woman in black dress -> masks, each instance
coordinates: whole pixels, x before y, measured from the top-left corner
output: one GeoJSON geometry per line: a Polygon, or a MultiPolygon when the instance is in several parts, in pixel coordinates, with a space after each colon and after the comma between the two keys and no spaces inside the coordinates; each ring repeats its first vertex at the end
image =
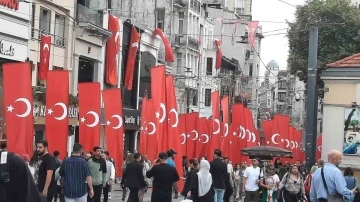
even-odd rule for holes
{"type": "Polygon", "coordinates": [[[212,177],[209,171],[210,169],[210,165],[208,161],[206,160],[201,160],[200,165],[200,169],[197,174],[197,179],[192,181],[191,191],[188,192],[187,196],[192,198],[193,202],[214,202],[214,190],[212,184],[212,177]]]}

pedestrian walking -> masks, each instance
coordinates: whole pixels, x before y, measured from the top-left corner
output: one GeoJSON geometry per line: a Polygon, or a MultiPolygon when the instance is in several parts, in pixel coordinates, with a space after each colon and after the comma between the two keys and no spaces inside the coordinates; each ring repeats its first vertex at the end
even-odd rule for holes
{"type": "Polygon", "coordinates": [[[59,172],[61,178],[64,196],[65,196],[65,202],[87,202],[87,195],[88,195],[91,200],[94,195],[94,193],[91,176],[90,170],[88,165],[85,159],[81,157],[82,149],[82,145],[76,143],[73,147],[73,152],[70,158],[65,159],[63,162],[59,172]],[[87,194],[87,187],[88,185],[89,193],[87,194]]]}
{"type": "Polygon", "coordinates": [[[247,167],[244,172],[243,179],[243,183],[242,194],[246,196],[245,197],[244,202],[256,202],[260,201],[259,185],[260,173],[260,167],[258,166],[260,162],[260,159],[256,158],[252,160],[252,166],[247,167]]]}
{"type": "Polygon", "coordinates": [[[110,198],[109,199],[109,194],[110,188],[114,181],[115,177],[115,169],[114,165],[110,160],[109,153],[108,151],[104,151],[102,155],[102,158],[106,160],[106,164],[107,168],[106,178],[105,180],[106,184],[104,188],[103,186],[103,195],[104,199],[103,202],[107,202],[110,198]]]}
{"type": "Polygon", "coordinates": [[[97,202],[101,202],[102,190],[106,185],[106,180],[107,170],[106,161],[101,156],[101,148],[97,146],[96,145],[93,149],[94,155],[90,158],[88,160],[88,165],[91,173],[92,183],[94,194],[94,196],[92,200],[89,195],[88,200],[88,201],[97,202]]]}
{"type": "Polygon", "coordinates": [[[210,165],[208,161],[206,160],[201,160],[200,163],[200,168],[198,172],[197,172],[195,176],[195,180],[192,181],[192,184],[190,190],[187,194],[187,196],[191,197],[193,201],[194,202],[214,202],[214,190],[212,184],[213,186],[212,176],[210,172],[210,165]]]}
{"type": "Polygon", "coordinates": [[[212,175],[213,182],[213,186],[215,191],[214,200],[216,202],[223,202],[226,186],[226,177],[228,176],[227,165],[223,162],[222,158],[221,160],[222,155],[221,151],[219,149],[215,149],[213,155],[213,159],[214,159],[210,164],[210,172],[212,175]]]}

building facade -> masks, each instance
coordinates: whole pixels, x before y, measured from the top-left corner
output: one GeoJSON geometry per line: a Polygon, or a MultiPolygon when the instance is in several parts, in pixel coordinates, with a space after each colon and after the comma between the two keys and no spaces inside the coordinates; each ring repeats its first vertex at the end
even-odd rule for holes
{"type": "MultiPolygon", "coordinates": [[[[18,2],[14,0],[9,0],[6,5],[0,5],[0,70],[0,105],[3,105],[3,80],[2,65],[5,63],[22,62],[29,61],[29,43],[31,32],[31,8],[32,10],[31,4],[23,2],[18,2]]],[[[0,142],[6,141],[5,127],[4,122],[4,110],[1,106],[0,115],[0,142]]]]}

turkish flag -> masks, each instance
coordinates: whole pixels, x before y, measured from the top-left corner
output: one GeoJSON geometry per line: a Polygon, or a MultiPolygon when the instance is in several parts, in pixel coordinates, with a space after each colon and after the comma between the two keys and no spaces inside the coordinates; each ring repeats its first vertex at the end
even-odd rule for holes
{"type": "Polygon", "coordinates": [[[147,136],[147,147],[146,145],[147,150],[146,154],[148,155],[148,158],[154,160],[158,158],[158,138],[156,135],[157,130],[157,126],[155,123],[157,122],[157,118],[155,116],[155,111],[154,107],[153,100],[147,100],[146,105],[146,110],[147,110],[145,119],[146,123],[144,125],[145,128],[142,128],[144,129],[147,136]]]}
{"type": "Polygon", "coordinates": [[[118,83],[117,68],[117,55],[120,50],[121,43],[120,28],[120,20],[116,17],[110,14],[109,13],[108,26],[108,30],[112,33],[111,37],[107,40],[106,48],[105,63],[105,81],[110,85],[117,85],[118,83]]]}
{"type": "Polygon", "coordinates": [[[221,137],[221,133],[220,135],[221,129],[220,120],[220,111],[219,106],[220,108],[219,101],[220,103],[219,91],[216,91],[211,94],[212,111],[213,129],[213,133],[211,137],[210,145],[209,150],[208,152],[212,154],[215,149],[221,149],[221,143],[220,145],[221,137]]]}
{"type": "Polygon", "coordinates": [[[78,92],[79,114],[79,120],[80,118],[79,127],[79,135],[80,143],[85,151],[92,151],[93,147],[100,145],[100,122],[101,104],[101,100],[100,83],[96,82],[90,83],[78,83],[78,92]]]}
{"type": "Polygon", "coordinates": [[[165,49],[165,61],[168,62],[174,62],[175,59],[174,58],[173,49],[172,49],[168,39],[160,28],[156,28],[153,33],[154,36],[158,36],[162,39],[165,49]]]}
{"type": "Polygon", "coordinates": [[[290,117],[284,115],[276,114],[273,119],[274,121],[273,130],[272,134],[274,134],[274,137],[272,137],[273,143],[274,144],[278,147],[285,149],[287,149],[288,148],[290,143],[289,144],[288,130],[290,117]]]}
{"type": "Polygon", "coordinates": [[[264,132],[265,140],[265,145],[269,145],[274,146],[273,139],[272,139],[274,135],[272,134],[274,122],[273,120],[266,120],[262,121],[262,127],[264,132]]]}
{"type": "Polygon", "coordinates": [[[254,48],[255,41],[256,39],[256,35],[259,22],[257,21],[249,21],[248,24],[248,41],[251,46],[251,48],[254,48]]]}
{"type": "Polygon", "coordinates": [[[231,129],[229,135],[229,158],[233,160],[235,162],[239,162],[241,161],[240,156],[238,154],[240,146],[239,137],[240,129],[239,131],[240,121],[240,117],[242,106],[241,104],[234,104],[232,107],[232,121],[230,129],[231,129]]]}
{"type": "Polygon", "coordinates": [[[67,154],[67,143],[69,132],[69,121],[68,117],[69,97],[69,71],[49,71],[46,86],[47,86],[46,99],[46,104],[45,131],[46,139],[50,146],[48,151],[52,153],[57,149],[60,153],[60,158],[63,159],[67,154]]]}
{"type": "Polygon", "coordinates": [[[146,107],[148,106],[147,101],[148,103],[148,97],[144,95],[141,107],[141,114],[140,131],[140,150],[139,148],[140,153],[145,154],[147,153],[147,143],[148,141],[146,131],[144,130],[146,126],[145,125],[147,124],[146,115],[148,111],[146,107]]]}
{"type": "Polygon", "coordinates": [[[33,97],[31,83],[31,68],[30,63],[8,63],[3,65],[4,103],[5,111],[5,119],[7,139],[7,144],[8,150],[20,155],[25,154],[32,155],[34,146],[34,135],[33,104],[33,97]]]}
{"type": "Polygon", "coordinates": [[[198,112],[192,112],[194,113],[190,113],[186,114],[186,132],[187,136],[186,147],[186,153],[189,158],[197,158],[196,147],[196,141],[198,141],[199,134],[197,130],[198,130],[198,112]]]}
{"type": "Polygon", "coordinates": [[[52,36],[48,35],[41,34],[40,52],[40,56],[39,75],[39,79],[42,80],[46,80],[48,71],[49,69],[50,51],[51,43],[51,37],[52,36]]]}
{"type": "Polygon", "coordinates": [[[316,160],[317,160],[321,159],[322,145],[322,136],[321,134],[317,136],[316,145],[317,146],[316,151],[316,160]]]}
{"type": "Polygon", "coordinates": [[[252,117],[252,113],[247,107],[245,110],[245,115],[246,121],[245,119],[246,125],[246,131],[248,136],[246,142],[247,140],[247,147],[259,146],[258,145],[256,133],[256,130],[254,124],[253,115],[252,117]]]}
{"type": "Polygon", "coordinates": [[[125,71],[125,79],[124,83],[125,89],[130,90],[132,90],[133,84],[134,71],[135,67],[136,58],[139,46],[140,40],[140,35],[137,31],[135,27],[136,26],[132,26],[131,39],[129,46],[128,56],[127,61],[127,63],[125,71]]]}
{"type": "MultiPolygon", "coordinates": [[[[106,126],[105,124],[106,141],[107,149],[116,162],[122,162],[123,158],[123,149],[124,127],[123,109],[122,102],[122,94],[120,89],[111,89],[107,90],[103,90],[102,95],[104,104],[105,116],[106,126]]],[[[121,171],[122,163],[116,163],[116,173],[121,174],[122,170],[121,171]]]]}
{"type": "Polygon", "coordinates": [[[230,143],[229,138],[230,138],[229,134],[230,130],[229,125],[229,98],[228,96],[224,96],[221,100],[222,115],[223,117],[222,122],[223,134],[221,142],[222,143],[221,148],[223,151],[224,155],[228,156],[230,152],[230,147],[229,149],[230,143]]]}
{"type": "Polygon", "coordinates": [[[208,148],[210,139],[208,123],[208,120],[204,117],[198,119],[198,133],[199,135],[196,148],[197,150],[196,154],[199,155],[197,159],[201,159],[203,157],[207,156],[208,152],[208,148]]]}
{"type": "Polygon", "coordinates": [[[213,120],[209,119],[208,118],[207,123],[208,132],[210,139],[207,143],[206,149],[207,153],[205,156],[210,160],[213,156],[213,151],[209,152],[210,145],[213,132],[213,120]]]}
{"type": "Polygon", "coordinates": [[[217,48],[216,55],[216,63],[215,67],[216,69],[220,69],[221,68],[222,60],[222,52],[221,43],[219,39],[215,39],[215,44],[217,48]]]}
{"type": "Polygon", "coordinates": [[[168,122],[166,106],[166,80],[165,65],[160,65],[162,66],[158,66],[151,68],[151,90],[153,103],[153,107],[155,111],[156,119],[157,117],[156,125],[157,131],[156,133],[158,141],[158,151],[160,152],[164,152],[168,150],[169,148],[168,140],[167,125],[168,122]]]}
{"type": "Polygon", "coordinates": [[[186,124],[186,120],[187,114],[181,114],[179,117],[179,126],[181,141],[180,140],[181,150],[184,155],[187,155],[187,139],[186,124]]]}

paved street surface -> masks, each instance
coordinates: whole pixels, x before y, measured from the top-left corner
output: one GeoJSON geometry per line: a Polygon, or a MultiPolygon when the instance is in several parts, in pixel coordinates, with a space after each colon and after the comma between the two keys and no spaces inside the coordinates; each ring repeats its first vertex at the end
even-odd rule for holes
{"type": "MultiPolygon", "coordinates": [[[[115,184],[117,185],[113,185],[113,190],[111,194],[112,197],[110,201],[121,202],[122,202],[122,196],[123,192],[122,189],[121,189],[119,184],[115,184]]],[[[144,202],[150,202],[151,200],[151,187],[147,192],[147,194],[146,195],[145,193],[144,202]]],[[[175,200],[172,201],[175,202],[180,202],[183,198],[182,196],[181,200],[179,196],[179,199],[175,200]]],[[[124,201],[126,202],[126,200],[124,201]]]]}

